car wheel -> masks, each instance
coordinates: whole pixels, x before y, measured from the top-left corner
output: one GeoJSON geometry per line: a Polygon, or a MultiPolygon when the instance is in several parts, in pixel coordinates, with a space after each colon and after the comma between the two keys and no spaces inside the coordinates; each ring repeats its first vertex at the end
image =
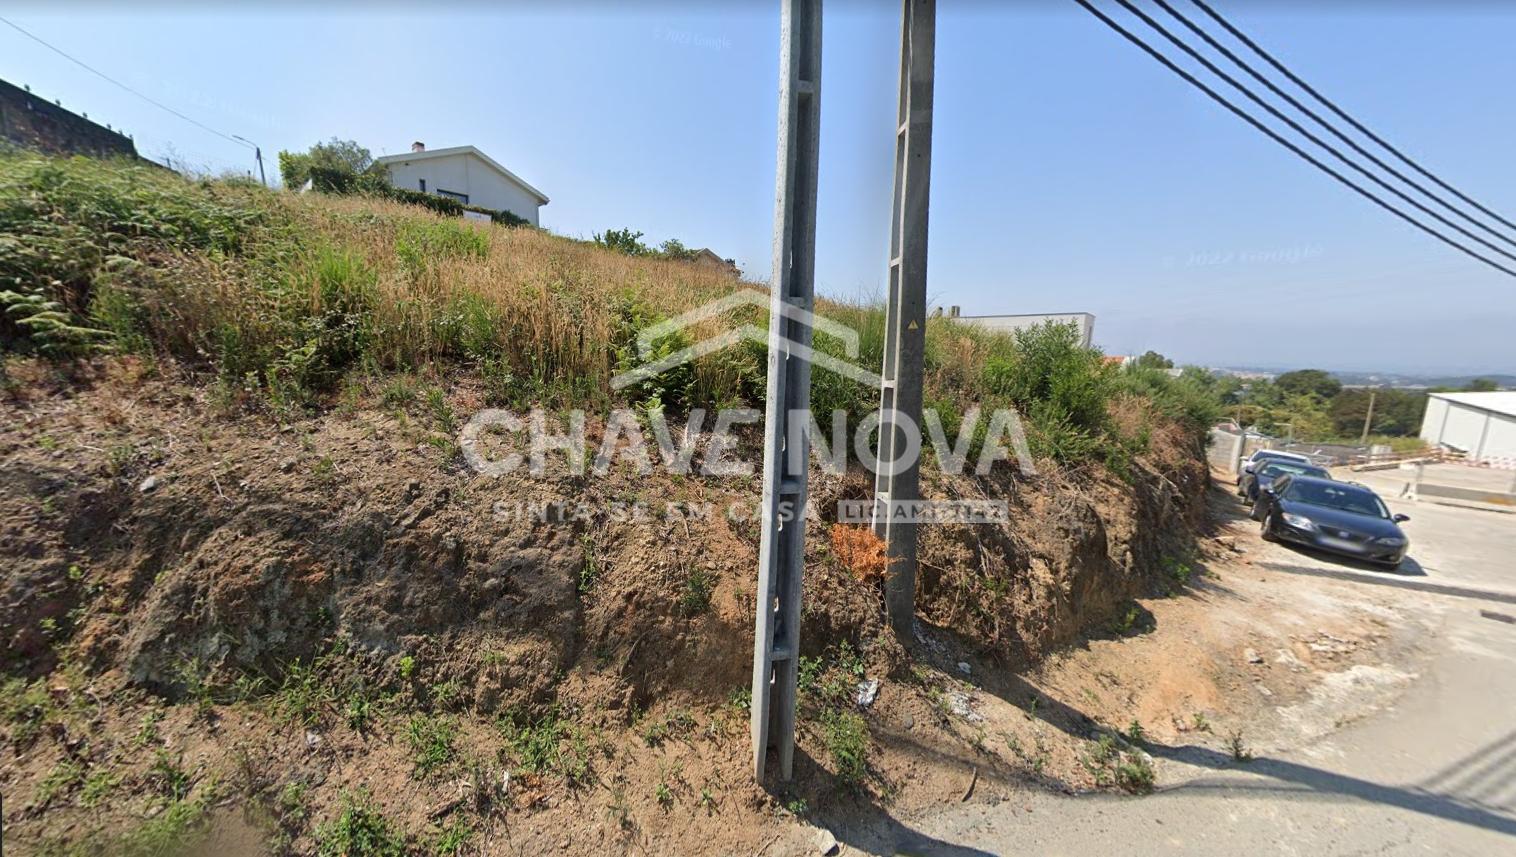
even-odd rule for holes
{"type": "Polygon", "coordinates": [[[1277,538],[1274,533],[1274,514],[1270,511],[1262,519],[1260,534],[1265,541],[1276,541],[1277,538]]]}

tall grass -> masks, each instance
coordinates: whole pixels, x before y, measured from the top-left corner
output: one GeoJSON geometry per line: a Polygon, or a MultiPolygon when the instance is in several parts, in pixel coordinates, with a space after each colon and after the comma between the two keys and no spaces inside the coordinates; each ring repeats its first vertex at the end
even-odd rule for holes
{"type": "MultiPolygon", "coordinates": [[[[673,410],[761,404],[767,361],[763,345],[745,341],[616,394],[609,385],[614,374],[643,363],[636,334],[649,325],[694,309],[739,287],[725,274],[680,261],[632,256],[539,231],[443,218],[413,206],[369,198],[275,193],[243,182],[193,181],[135,162],[54,158],[0,152],[0,300],[29,303],[0,320],[0,347],[49,351],[35,324],[22,324],[40,301],[56,303],[55,317],[85,333],[59,334],[54,353],[77,354],[105,348],[155,352],[214,373],[242,389],[302,407],[321,407],[349,371],[478,372],[497,403],[597,407],[618,400],[673,410]]],[[[967,409],[1013,406],[1026,416],[1035,453],[1065,460],[1089,459],[1112,434],[1106,405],[1119,386],[1096,351],[1080,347],[1071,330],[1052,326],[1011,338],[934,317],[926,329],[927,400],[953,434],[967,409]]],[[[817,311],[859,332],[858,364],[872,369],[882,362],[885,313],[876,305],[821,301],[817,311]]],[[[817,367],[812,378],[812,403],[817,411],[845,410],[855,419],[877,407],[877,391],[817,367]]],[[[767,327],[763,307],[742,306],[653,344],[656,358],[743,324],[767,327]]],[[[1189,406],[1157,381],[1124,384],[1185,417],[1189,406]]],[[[818,333],[817,349],[844,358],[843,342],[818,333]]]]}

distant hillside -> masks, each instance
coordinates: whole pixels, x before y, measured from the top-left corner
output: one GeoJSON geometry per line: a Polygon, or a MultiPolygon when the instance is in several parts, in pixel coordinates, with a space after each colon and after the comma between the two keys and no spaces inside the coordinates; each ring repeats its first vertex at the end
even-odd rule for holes
{"type": "MultiPolygon", "coordinates": [[[[1330,374],[1347,386],[1380,386],[1414,388],[1462,387],[1476,379],[1489,379],[1502,388],[1516,388],[1516,374],[1491,372],[1461,375],[1350,371],[1327,369],[1330,374]]],[[[1278,367],[1218,367],[1214,371],[1221,373],[1246,377],[1262,375],[1275,376],[1292,370],[1278,367]]]]}

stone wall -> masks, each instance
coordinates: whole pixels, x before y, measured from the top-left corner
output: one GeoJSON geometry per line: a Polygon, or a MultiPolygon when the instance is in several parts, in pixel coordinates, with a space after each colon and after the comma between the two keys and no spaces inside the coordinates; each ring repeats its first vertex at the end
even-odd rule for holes
{"type": "Polygon", "coordinates": [[[23,89],[0,79],[0,139],[15,145],[52,154],[78,154],[99,157],[115,156],[138,157],[134,144],[129,137],[107,128],[23,89]]]}

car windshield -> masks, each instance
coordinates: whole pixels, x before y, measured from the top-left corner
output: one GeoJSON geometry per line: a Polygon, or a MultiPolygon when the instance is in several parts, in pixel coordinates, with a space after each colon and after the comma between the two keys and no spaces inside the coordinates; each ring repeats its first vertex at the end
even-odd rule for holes
{"type": "Polygon", "coordinates": [[[1272,461],[1260,468],[1259,473],[1260,477],[1275,478],[1283,474],[1304,475],[1324,478],[1329,475],[1320,468],[1308,465],[1284,461],[1272,461]]]}
{"type": "Polygon", "coordinates": [[[1389,518],[1389,512],[1381,500],[1372,492],[1362,488],[1340,484],[1295,481],[1290,486],[1286,494],[1287,499],[1312,505],[1382,518],[1389,518]]]}

